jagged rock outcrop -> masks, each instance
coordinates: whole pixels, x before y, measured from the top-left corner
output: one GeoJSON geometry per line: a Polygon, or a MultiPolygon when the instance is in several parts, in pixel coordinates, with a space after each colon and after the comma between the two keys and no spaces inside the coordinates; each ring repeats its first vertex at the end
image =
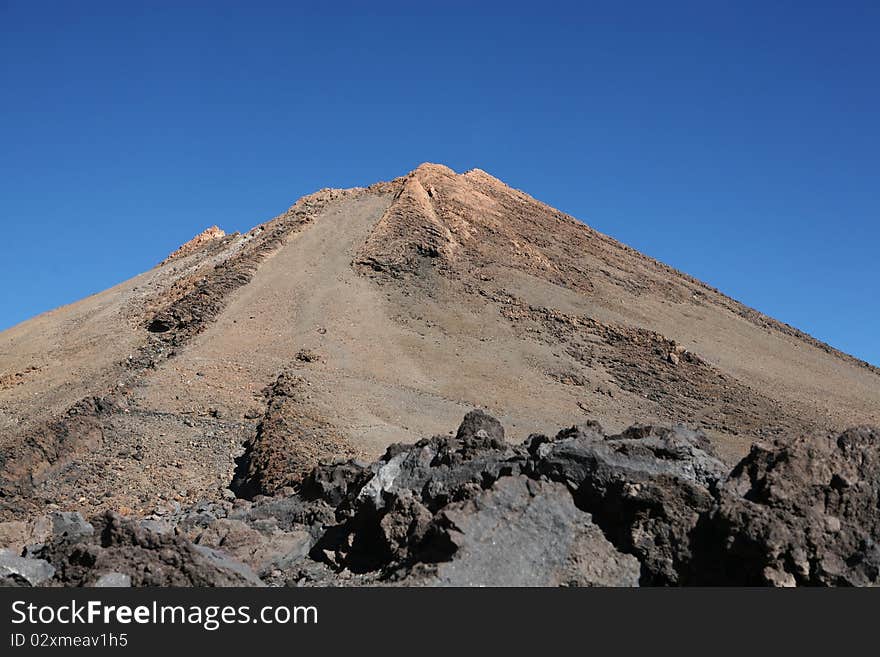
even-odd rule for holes
{"type": "Polygon", "coordinates": [[[254,435],[247,443],[244,454],[238,459],[236,474],[231,487],[239,497],[251,498],[257,495],[271,495],[300,480],[317,462],[356,456],[355,450],[346,448],[344,439],[340,436],[325,422],[304,412],[302,388],[304,384],[303,379],[287,374],[281,374],[274,383],[262,391],[268,403],[254,435]]]}
{"type": "Polygon", "coordinates": [[[692,554],[691,536],[701,516],[713,507],[714,501],[711,491],[724,476],[727,468],[713,455],[707,439],[699,434],[682,428],[633,427],[619,436],[605,437],[599,425],[591,424],[560,432],[553,440],[534,435],[529,441],[529,451],[535,458],[536,472],[569,486],[579,507],[592,513],[614,543],[623,550],[637,556],[642,564],[644,582],[651,584],[683,584],[681,577],[692,554]]]}
{"type": "Polygon", "coordinates": [[[27,494],[35,483],[41,482],[63,468],[77,452],[97,448],[104,440],[104,418],[115,411],[115,403],[111,396],[87,398],[74,405],[59,419],[41,425],[28,434],[17,452],[0,455],[0,497],[27,494]]]}
{"type": "Polygon", "coordinates": [[[90,534],[55,534],[50,542],[34,552],[36,557],[52,565],[56,582],[68,586],[94,585],[110,573],[126,575],[133,586],[261,586],[261,582],[249,567],[212,548],[195,544],[171,530],[142,523],[109,512],[95,520],[94,532],[90,534]]]}
{"type": "Polygon", "coordinates": [[[755,445],[751,452],[733,471],[720,492],[720,501],[709,522],[722,571],[714,576],[719,582],[752,585],[793,586],[797,585],[854,586],[876,585],[880,580],[880,432],[875,428],[862,427],[848,430],[839,435],[829,434],[803,437],[770,446],[755,445]]]}
{"type": "Polygon", "coordinates": [[[489,489],[466,501],[447,505],[436,522],[436,530],[452,551],[450,558],[435,565],[427,583],[448,586],[492,586],[501,583],[514,586],[638,586],[640,564],[634,557],[620,553],[587,514],[577,509],[564,486],[550,482],[537,481],[524,476],[502,477],[489,489]]]}
{"type": "Polygon", "coordinates": [[[165,264],[177,258],[181,258],[194,252],[206,244],[222,238],[226,236],[226,232],[215,225],[206,229],[182,245],[163,260],[161,264],[165,264]]]}
{"type": "Polygon", "coordinates": [[[79,514],[57,513],[41,522],[0,526],[0,537],[41,536],[43,541],[0,553],[0,577],[5,585],[383,585],[452,586],[817,585],[868,585],[880,583],[880,482],[880,431],[861,427],[836,435],[811,435],[755,447],[729,474],[704,435],[682,428],[635,426],[620,434],[608,435],[596,422],[561,430],[554,438],[535,434],[519,446],[505,442],[502,424],[480,410],[467,414],[455,435],[437,436],[409,445],[392,445],[381,459],[369,464],[350,460],[320,465],[276,495],[202,504],[164,516],[138,520],[108,513],[86,522],[79,514]]]}

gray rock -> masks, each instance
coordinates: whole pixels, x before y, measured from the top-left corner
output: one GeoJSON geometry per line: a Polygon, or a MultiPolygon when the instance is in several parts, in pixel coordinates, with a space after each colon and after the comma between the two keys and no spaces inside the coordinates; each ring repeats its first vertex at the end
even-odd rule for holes
{"type": "MultiPolygon", "coordinates": [[[[467,523],[472,514],[491,513],[474,504],[489,504],[484,492],[523,476],[536,480],[546,478],[563,484],[568,506],[587,527],[598,526],[614,547],[613,553],[633,555],[641,564],[641,582],[649,584],[688,584],[699,522],[715,507],[714,491],[726,470],[703,435],[680,428],[636,427],[618,436],[607,436],[598,424],[591,423],[560,432],[554,439],[534,435],[522,446],[514,447],[498,439],[501,434],[493,428],[495,421],[479,411],[467,415],[455,437],[438,436],[409,446],[390,446],[384,457],[370,468],[360,491],[353,486],[335,510],[342,523],[330,528],[319,540],[313,552],[334,568],[385,573],[386,577],[407,579],[411,563],[432,564],[449,563],[436,568],[465,568],[457,564],[459,546],[443,524],[467,523]],[[453,511],[458,515],[453,523],[446,514],[453,511]]],[[[549,493],[534,503],[529,512],[547,514],[533,519],[532,524],[551,523],[562,507],[543,504],[549,493]]],[[[591,579],[574,574],[571,582],[589,584],[591,579]]]]}
{"type": "Polygon", "coordinates": [[[140,522],[141,527],[149,532],[157,534],[173,534],[175,526],[170,520],[154,518],[146,518],[140,522]]]}
{"type": "Polygon", "coordinates": [[[410,457],[410,453],[404,452],[396,455],[378,467],[373,477],[368,480],[358,493],[358,501],[370,501],[377,510],[385,507],[385,498],[398,490],[397,480],[401,473],[401,464],[410,457]]]}
{"type": "Polygon", "coordinates": [[[450,505],[440,513],[439,523],[443,528],[441,536],[456,548],[450,560],[437,564],[435,576],[428,582],[450,586],[638,586],[640,570],[639,563],[634,557],[619,553],[587,515],[576,508],[566,488],[558,484],[531,480],[523,476],[501,478],[492,488],[469,501],[450,505]]]}
{"type": "Polygon", "coordinates": [[[34,587],[45,583],[52,578],[55,573],[55,568],[45,560],[20,557],[15,555],[10,550],[0,550],[0,585],[11,586],[27,586],[34,587]]]}
{"type": "Polygon", "coordinates": [[[638,425],[627,429],[624,433],[606,438],[596,424],[565,429],[550,441],[542,436],[530,437],[529,451],[541,461],[541,469],[546,474],[553,474],[555,479],[563,479],[576,487],[599,466],[639,477],[673,476],[710,489],[726,477],[729,468],[715,455],[707,438],[701,434],[682,427],[671,428],[638,425]]]}
{"type": "Polygon", "coordinates": [[[206,563],[231,581],[236,581],[239,586],[254,586],[261,587],[265,585],[256,575],[250,567],[234,559],[230,556],[218,550],[204,546],[194,545],[193,549],[198,553],[205,558],[206,563]]]}
{"type": "Polygon", "coordinates": [[[708,438],[701,433],[679,426],[670,428],[653,426],[635,425],[619,435],[608,438],[606,442],[615,449],[617,454],[629,460],[628,467],[637,467],[643,471],[658,475],[673,475],[708,488],[712,488],[725,479],[730,469],[716,455],[708,438]]]}
{"type": "Polygon", "coordinates": [[[364,471],[360,487],[349,485],[345,496],[336,508],[336,517],[343,521],[323,534],[315,549],[337,567],[360,571],[391,571],[409,559],[430,560],[435,557],[424,554],[421,545],[433,515],[450,503],[471,499],[500,478],[520,474],[528,459],[526,451],[498,439],[497,421],[481,412],[471,412],[465,419],[456,437],[438,436],[409,445],[392,445],[380,460],[364,471]]]}
{"type": "Polygon", "coordinates": [[[123,518],[116,513],[108,512],[94,519],[96,530],[93,536],[74,541],[67,537],[59,537],[46,544],[40,554],[56,568],[55,578],[59,583],[70,586],[83,586],[95,580],[99,573],[115,572],[130,576],[132,586],[258,586],[263,584],[247,566],[218,551],[194,545],[182,534],[150,531],[135,520],[123,518]]]}
{"type": "Polygon", "coordinates": [[[324,527],[335,524],[336,518],[333,507],[321,500],[305,500],[297,495],[286,497],[262,498],[254,504],[234,509],[229,514],[229,518],[241,520],[249,524],[254,524],[262,520],[270,520],[274,522],[276,527],[283,531],[291,531],[306,528],[313,532],[322,532],[324,527]]]}
{"type": "Polygon", "coordinates": [[[125,574],[116,572],[102,574],[96,581],[93,586],[97,588],[122,588],[131,586],[131,577],[125,574]]]}
{"type": "Polygon", "coordinates": [[[94,527],[88,522],[83,517],[79,512],[54,512],[49,515],[52,523],[52,534],[56,537],[67,537],[72,540],[87,537],[92,535],[94,531],[94,527]]]}
{"type": "Polygon", "coordinates": [[[392,445],[381,460],[372,466],[374,474],[356,496],[359,501],[371,500],[375,508],[382,508],[387,500],[399,491],[415,491],[425,505],[433,511],[450,502],[470,497],[470,489],[488,486],[500,477],[518,474],[527,461],[527,453],[520,448],[516,448],[497,438],[501,434],[491,427],[498,422],[478,410],[467,415],[455,437],[437,436],[408,446],[392,445]]]}
{"type": "Polygon", "coordinates": [[[637,557],[642,565],[642,584],[679,585],[688,583],[692,567],[695,533],[702,517],[714,507],[715,501],[711,490],[724,475],[724,466],[711,451],[708,441],[700,435],[681,428],[672,429],[635,427],[621,435],[605,438],[597,424],[585,428],[577,427],[560,432],[554,440],[535,435],[527,442],[535,473],[566,484],[572,492],[575,502],[580,509],[587,511],[619,550],[637,557]]]}

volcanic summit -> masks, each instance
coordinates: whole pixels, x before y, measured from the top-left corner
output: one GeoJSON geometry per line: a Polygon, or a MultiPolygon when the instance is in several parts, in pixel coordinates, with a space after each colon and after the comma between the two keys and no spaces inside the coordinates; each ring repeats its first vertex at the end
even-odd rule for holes
{"type": "MultiPolygon", "coordinates": [[[[49,312],[0,333],[0,515],[8,534],[35,532],[35,519],[60,509],[103,518],[124,535],[129,519],[178,513],[199,504],[247,505],[301,493],[322,463],[392,461],[400,445],[450,435],[466,414],[478,408],[505,428],[494,435],[482,419],[449,453],[464,454],[473,436],[495,440],[495,451],[569,426],[615,446],[641,436],[630,425],[649,426],[642,438],[656,440],[661,427],[670,427],[712,467],[709,479],[691,473],[692,485],[718,488],[741,458],[759,459],[751,445],[772,443],[791,450],[804,435],[836,435],[857,425],[880,425],[880,371],[681,273],[508,186],[479,168],[459,174],[440,164],[424,164],[403,177],[361,188],[325,189],[302,198],[282,214],[244,234],[227,234],[214,226],[184,245],[148,272],[76,303],[49,312]]],[[[659,561],[604,525],[593,533],[571,529],[570,544],[615,554],[591,583],[699,583],[727,581],[724,574],[701,579],[677,557],[659,561]]],[[[552,500],[563,480],[559,445],[548,452],[534,440],[511,460],[533,490],[513,478],[475,508],[490,508],[523,497],[552,500]]],[[[599,525],[598,490],[554,511],[557,525],[588,507],[599,525]]],[[[332,567],[366,573],[372,558],[353,550],[338,552],[332,567]]],[[[468,583],[476,571],[451,564],[433,575],[442,583],[468,583]]],[[[383,565],[424,558],[410,544],[383,554],[383,565]]],[[[459,551],[483,554],[482,526],[471,523],[473,534],[459,551]]],[[[783,569],[758,576],[746,583],[787,583],[791,570],[783,569]]],[[[516,583],[564,583],[562,575],[516,583]]],[[[443,506],[422,500],[429,518],[443,506]]],[[[652,454],[661,460],[674,458],[655,445],[652,454]]],[[[497,472],[481,485],[499,487],[497,472]]],[[[734,479],[758,485],[742,470],[734,479]]],[[[725,505],[705,499],[704,510],[725,505]]]]}

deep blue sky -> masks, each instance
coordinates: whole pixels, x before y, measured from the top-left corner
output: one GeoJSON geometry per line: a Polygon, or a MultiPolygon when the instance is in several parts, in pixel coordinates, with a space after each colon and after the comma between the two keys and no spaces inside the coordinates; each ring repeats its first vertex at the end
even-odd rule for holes
{"type": "Polygon", "coordinates": [[[57,2],[0,0],[0,329],[143,272],[209,224],[242,231],[286,209],[297,197],[325,186],[354,186],[399,176],[423,161],[442,162],[460,171],[476,166],[747,303],[864,359],[880,364],[880,221],[880,37],[880,5],[875,2],[680,2],[532,3],[531,8],[483,3],[313,3],[57,2]]]}

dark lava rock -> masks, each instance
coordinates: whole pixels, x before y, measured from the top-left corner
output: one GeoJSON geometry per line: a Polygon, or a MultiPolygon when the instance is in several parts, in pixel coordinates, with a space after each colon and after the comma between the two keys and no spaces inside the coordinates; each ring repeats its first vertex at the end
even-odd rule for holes
{"type": "Polygon", "coordinates": [[[132,586],[259,586],[263,584],[248,567],[215,550],[193,544],[185,538],[170,532],[156,532],[142,526],[133,520],[125,519],[114,513],[109,512],[95,519],[96,531],[94,537],[55,537],[40,551],[40,556],[54,566],[56,582],[69,586],[82,586],[96,583],[104,573],[113,572],[129,576],[132,586]]]}
{"type": "MultiPolygon", "coordinates": [[[[413,561],[433,561],[446,558],[451,548],[426,539],[436,513],[448,504],[468,500],[490,487],[500,478],[520,474],[529,456],[522,448],[515,448],[504,442],[496,420],[479,412],[469,413],[455,437],[438,436],[410,445],[392,445],[381,459],[357,476],[357,485],[349,487],[335,509],[340,524],[329,529],[313,551],[313,556],[329,563],[339,570],[348,569],[354,572],[379,571],[389,576],[396,569],[413,561]]],[[[340,488],[331,488],[332,499],[339,499],[340,488]]]]}
{"type": "Polygon", "coordinates": [[[507,444],[501,424],[480,410],[468,414],[454,436],[437,436],[409,445],[393,445],[372,465],[347,460],[321,465],[274,495],[201,505],[138,521],[109,513],[87,522],[77,514],[54,514],[47,544],[26,546],[23,557],[8,551],[0,553],[0,582],[9,585],[257,586],[262,584],[308,586],[402,585],[589,586],[677,585],[868,585],[880,582],[880,430],[865,428],[756,447],[729,475],[704,435],[686,429],[636,426],[618,435],[607,435],[599,424],[589,423],[561,431],[553,438],[535,434],[521,445],[507,444]]]}
{"type": "Polygon", "coordinates": [[[863,427],[851,429],[839,435],[809,436],[767,447],[755,444],[748,456],[735,468],[722,488],[718,508],[709,523],[712,533],[708,553],[721,572],[708,574],[717,582],[750,585],[792,586],[797,585],[839,586],[844,585],[864,586],[880,584],[880,429],[863,427]]]}
{"type": "Polygon", "coordinates": [[[657,474],[670,474],[711,489],[726,478],[729,468],[718,458],[706,435],[678,426],[672,428],[640,425],[636,425],[629,428],[619,435],[610,437],[605,441],[613,447],[617,454],[626,458],[632,467],[636,462],[642,471],[657,474]]]}
{"type": "Polygon", "coordinates": [[[72,540],[91,536],[94,532],[94,527],[84,519],[79,512],[53,512],[50,516],[53,536],[60,538],[66,537],[72,540]]]}
{"type": "Polygon", "coordinates": [[[301,494],[308,500],[322,500],[334,506],[338,505],[346,499],[354,495],[372,474],[367,465],[353,461],[324,465],[319,465],[304,477],[301,486],[301,494]]]}
{"type": "Polygon", "coordinates": [[[686,429],[635,427],[618,436],[605,437],[599,424],[591,424],[562,431],[552,441],[543,436],[531,436],[527,446],[534,459],[534,471],[568,486],[578,507],[592,514],[594,520],[619,550],[636,556],[642,564],[642,584],[687,584],[692,556],[692,539],[700,518],[715,506],[711,490],[724,475],[725,467],[712,453],[707,440],[702,436],[686,429]]]}
{"type": "Polygon", "coordinates": [[[486,488],[500,477],[519,473],[527,460],[524,452],[494,438],[468,434],[465,438],[439,436],[419,442],[411,446],[393,445],[373,468],[373,476],[362,486],[357,495],[357,503],[371,502],[374,508],[381,509],[402,490],[413,492],[433,511],[450,502],[469,498],[474,490],[486,488]]]}
{"type": "Polygon", "coordinates": [[[499,444],[503,443],[505,437],[505,433],[503,427],[499,421],[495,418],[481,410],[477,409],[467,413],[459,427],[456,436],[457,439],[462,440],[472,438],[490,439],[499,444]]]}
{"type": "Polygon", "coordinates": [[[343,522],[327,531],[311,554],[339,571],[374,572],[377,580],[430,585],[636,585],[639,579],[638,561],[614,549],[588,515],[576,507],[568,490],[559,484],[538,481],[525,475],[531,456],[524,446],[512,446],[505,442],[499,422],[479,410],[468,414],[454,437],[438,436],[409,446],[397,445],[390,447],[383,458],[368,471],[371,475],[336,508],[343,522]]]}
{"type": "Polygon", "coordinates": [[[176,324],[175,320],[168,316],[157,316],[150,321],[147,326],[147,330],[152,333],[164,333],[170,331],[175,328],[176,324]]]}
{"type": "Polygon", "coordinates": [[[449,586],[637,586],[640,572],[639,563],[634,557],[619,553],[587,515],[577,509],[565,487],[557,483],[536,481],[523,476],[501,478],[488,490],[465,502],[450,504],[442,511],[437,520],[444,537],[455,550],[452,559],[437,564],[434,577],[427,577],[425,583],[449,586]]]}
{"type": "Polygon", "coordinates": [[[728,468],[715,454],[708,439],[702,434],[680,427],[671,428],[639,425],[631,427],[619,435],[606,436],[598,423],[589,423],[561,431],[552,439],[535,434],[527,442],[529,451],[539,462],[542,473],[564,480],[576,487],[600,465],[641,477],[674,476],[709,489],[727,476],[728,468]]]}

